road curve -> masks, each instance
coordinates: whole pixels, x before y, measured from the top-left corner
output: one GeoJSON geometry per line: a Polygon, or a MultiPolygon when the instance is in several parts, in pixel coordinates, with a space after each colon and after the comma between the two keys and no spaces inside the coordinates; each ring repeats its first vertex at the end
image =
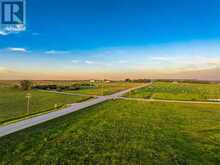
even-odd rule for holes
{"type": "Polygon", "coordinates": [[[79,103],[77,103],[67,108],[60,110],[47,113],[40,116],[35,117],[23,120],[18,122],[3,126],[0,126],[0,137],[6,136],[7,135],[21,130],[38,124],[54,119],[71,113],[88,107],[101,103],[105,101],[118,98],[129,92],[129,91],[144,87],[145,86],[149,84],[144,84],[144,85],[133,88],[132,88],[118,92],[114,94],[106,96],[99,96],[93,99],[89,100],[79,103]]]}

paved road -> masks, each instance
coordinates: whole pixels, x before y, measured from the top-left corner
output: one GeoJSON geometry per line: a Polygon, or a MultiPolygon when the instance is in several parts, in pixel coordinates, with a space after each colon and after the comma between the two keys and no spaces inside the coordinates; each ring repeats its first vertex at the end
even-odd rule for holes
{"type": "Polygon", "coordinates": [[[16,132],[21,130],[38,124],[54,119],[71,113],[88,107],[101,103],[105,101],[118,98],[122,96],[132,90],[146,86],[147,84],[141,86],[125,90],[111,95],[105,96],[99,96],[96,98],[72,105],[71,107],[56,111],[50,112],[46,114],[28,119],[23,120],[15,123],[4,126],[0,126],[0,137],[16,132]]]}
{"type": "Polygon", "coordinates": [[[204,101],[185,101],[173,100],[169,100],[155,99],[151,99],[137,98],[133,98],[119,97],[120,99],[129,100],[143,101],[150,102],[160,102],[175,103],[183,103],[190,104],[188,103],[193,104],[220,104],[220,102],[216,102],[204,101]]]}

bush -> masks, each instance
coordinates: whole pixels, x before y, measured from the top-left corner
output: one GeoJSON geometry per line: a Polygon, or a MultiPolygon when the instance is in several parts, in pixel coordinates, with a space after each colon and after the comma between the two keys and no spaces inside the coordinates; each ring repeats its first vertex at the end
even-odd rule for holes
{"type": "Polygon", "coordinates": [[[32,81],[28,80],[22,80],[20,83],[21,88],[24,90],[30,90],[32,87],[32,81]]]}
{"type": "Polygon", "coordinates": [[[37,89],[46,90],[56,90],[57,88],[57,86],[55,85],[37,85],[33,87],[33,89],[37,89]]]}
{"type": "Polygon", "coordinates": [[[18,89],[20,86],[17,84],[13,85],[14,90],[15,89],[18,89]]]}

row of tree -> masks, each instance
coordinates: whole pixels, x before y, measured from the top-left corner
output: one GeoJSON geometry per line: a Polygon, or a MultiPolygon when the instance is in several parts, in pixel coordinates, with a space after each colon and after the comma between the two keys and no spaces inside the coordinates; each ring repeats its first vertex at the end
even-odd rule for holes
{"type": "Polygon", "coordinates": [[[47,84],[49,85],[36,85],[31,88],[35,89],[48,90],[55,90],[59,91],[66,90],[77,90],[82,89],[95,88],[96,86],[92,84],[84,83],[75,83],[77,84],[67,85],[54,85],[56,84],[51,85],[47,84]]]}
{"type": "Polygon", "coordinates": [[[59,90],[57,91],[62,90],[76,90],[83,89],[94,88],[97,87],[93,84],[85,83],[78,83],[70,85],[66,86],[68,85],[54,85],[56,84],[52,85],[48,84],[49,85],[33,85],[33,82],[29,80],[23,80],[21,81],[20,82],[20,88],[24,90],[38,89],[45,90],[59,90]]]}

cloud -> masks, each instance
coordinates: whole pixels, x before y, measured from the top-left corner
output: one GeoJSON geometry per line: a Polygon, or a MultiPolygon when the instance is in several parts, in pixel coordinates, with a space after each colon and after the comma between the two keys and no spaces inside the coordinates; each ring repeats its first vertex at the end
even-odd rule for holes
{"type": "MultiPolygon", "coordinates": [[[[139,75],[143,77],[148,74],[153,76],[163,74],[171,74],[177,77],[179,75],[181,76],[180,72],[189,73],[195,72],[194,76],[202,70],[214,70],[217,68],[220,68],[220,41],[216,42],[211,42],[207,41],[199,44],[198,43],[170,44],[153,46],[139,47],[120,47],[104,49],[83,51],[74,51],[51,50],[40,52],[45,56],[43,56],[37,60],[31,58],[31,68],[39,68],[39,64],[36,64],[41,62],[50,63],[44,68],[49,68],[51,71],[56,72],[58,67],[65,73],[69,71],[72,73],[77,67],[77,71],[81,71],[86,73],[91,72],[95,73],[99,72],[106,73],[108,72],[113,75],[116,73],[120,74],[125,73],[126,78],[130,75],[139,75]],[[60,54],[59,57],[55,56],[49,56],[53,58],[53,63],[47,59],[50,59],[44,53],[51,54],[60,54]],[[62,54],[67,53],[69,54],[62,54]]],[[[24,62],[23,59],[19,59],[18,66],[24,62]]],[[[20,51],[15,49],[14,49],[14,51],[20,51]]],[[[25,50],[20,49],[21,52],[25,50]]],[[[3,66],[6,64],[2,62],[3,66]]],[[[3,54],[5,49],[2,50],[3,54]]]]}
{"type": "Polygon", "coordinates": [[[1,31],[0,29],[0,35],[4,36],[8,34],[4,31],[1,31]]]}
{"type": "Polygon", "coordinates": [[[49,50],[44,52],[46,53],[44,54],[52,54],[50,55],[57,54],[64,54],[71,53],[69,51],[65,51],[55,50],[49,50]]]}
{"type": "Polygon", "coordinates": [[[9,51],[14,52],[27,52],[27,49],[25,48],[8,48],[9,51]]]}
{"type": "Polygon", "coordinates": [[[85,64],[96,64],[98,62],[87,60],[86,59],[85,64]]]}
{"type": "Polygon", "coordinates": [[[47,54],[54,54],[58,53],[54,50],[50,50],[45,52],[47,54]]]}
{"type": "Polygon", "coordinates": [[[85,63],[83,64],[89,65],[93,66],[91,67],[98,69],[96,68],[102,69],[107,68],[108,66],[108,68],[113,66],[114,65],[110,62],[101,61],[87,60],[83,62],[85,63]]]}

